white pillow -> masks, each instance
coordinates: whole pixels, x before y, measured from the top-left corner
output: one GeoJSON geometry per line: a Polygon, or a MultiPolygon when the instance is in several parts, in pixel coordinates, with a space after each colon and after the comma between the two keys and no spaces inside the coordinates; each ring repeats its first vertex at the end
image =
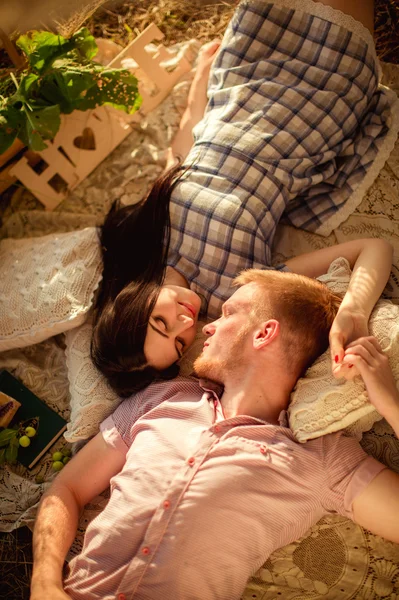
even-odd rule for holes
{"type": "Polygon", "coordinates": [[[93,302],[93,298],[102,276],[102,261],[99,241],[96,228],[90,227],[79,231],[18,240],[4,239],[0,244],[0,351],[18,348],[38,343],[50,337],[82,324],[93,302]]]}
{"type": "MultiPolygon", "coordinates": [[[[86,439],[98,433],[100,424],[108,415],[112,413],[122,400],[109,385],[106,379],[93,363],[90,354],[90,348],[92,332],[92,323],[90,317],[83,325],[65,333],[66,349],[66,357],[69,383],[71,412],[70,419],[64,436],[68,442],[74,442],[86,439]]],[[[195,359],[202,351],[205,335],[201,333],[205,322],[199,322],[196,337],[194,343],[184,355],[180,363],[180,375],[189,376],[192,372],[192,366],[195,359]]]]}
{"type": "MultiPolygon", "coordinates": [[[[343,429],[360,439],[363,432],[369,430],[375,422],[382,418],[370,403],[364,384],[360,376],[356,377],[351,381],[334,378],[331,371],[330,353],[328,349],[307,371],[304,378],[299,380],[292,394],[288,413],[290,426],[297,440],[302,442],[343,429]]],[[[399,307],[386,300],[380,300],[373,310],[369,323],[370,334],[375,336],[388,357],[396,381],[399,382],[399,307]]],[[[347,290],[351,274],[348,262],[341,258],[333,262],[327,274],[319,278],[333,291],[342,294],[347,290]]]]}
{"type": "Polygon", "coordinates": [[[109,385],[104,377],[91,360],[90,349],[92,330],[91,317],[81,326],[65,333],[66,351],[66,358],[68,374],[70,395],[70,419],[64,437],[69,442],[84,440],[98,433],[100,424],[107,416],[113,412],[122,400],[109,385]]]}

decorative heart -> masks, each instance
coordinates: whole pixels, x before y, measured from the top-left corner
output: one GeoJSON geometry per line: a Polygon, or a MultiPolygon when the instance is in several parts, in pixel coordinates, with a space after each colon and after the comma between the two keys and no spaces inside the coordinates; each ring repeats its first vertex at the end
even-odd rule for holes
{"type": "Polygon", "coordinates": [[[75,138],[73,143],[77,148],[87,150],[95,150],[96,146],[94,134],[93,130],[90,128],[84,128],[82,135],[75,138]]]}

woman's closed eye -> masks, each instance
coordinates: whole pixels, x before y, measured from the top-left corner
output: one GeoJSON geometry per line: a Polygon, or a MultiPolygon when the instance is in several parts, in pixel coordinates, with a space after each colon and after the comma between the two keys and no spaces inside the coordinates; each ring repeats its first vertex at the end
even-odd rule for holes
{"type": "MultiPolygon", "coordinates": [[[[179,359],[182,357],[184,349],[186,345],[183,339],[181,338],[176,338],[175,341],[175,345],[176,351],[179,357],[179,359]]],[[[158,317],[154,317],[154,319],[158,326],[161,326],[162,331],[167,332],[168,332],[169,328],[167,321],[163,317],[157,316],[158,317]]]]}
{"type": "Polygon", "coordinates": [[[166,332],[168,331],[168,325],[166,321],[163,317],[154,317],[154,319],[156,323],[161,325],[162,330],[166,332]]]}

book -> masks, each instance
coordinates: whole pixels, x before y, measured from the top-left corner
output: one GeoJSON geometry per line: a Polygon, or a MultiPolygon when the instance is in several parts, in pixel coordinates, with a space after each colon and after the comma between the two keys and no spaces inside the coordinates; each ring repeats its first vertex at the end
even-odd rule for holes
{"type": "Polygon", "coordinates": [[[14,416],[9,426],[11,428],[26,420],[36,418],[40,419],[37,434],[31,440],[31,444],[26,448],[20,447],[18,451],[18,456],[17,460],[30,470],[35,465],[46,452],[58,439],[66,429],[67,423],[64,419],[49,407],[24,385],[4,369],[0,371],[0,391],[6,394],[21,404],[14,416]]]}

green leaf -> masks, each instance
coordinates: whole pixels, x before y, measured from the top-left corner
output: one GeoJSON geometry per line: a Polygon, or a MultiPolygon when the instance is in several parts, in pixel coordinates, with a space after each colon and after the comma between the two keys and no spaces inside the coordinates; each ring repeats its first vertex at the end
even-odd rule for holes
{"type": "Polygon", "coordinates": [[[11,444],[6,448],[5,453],[5,461],[9,463],[9,464],[13,464],[16,462],[18,453],[18,446],[16,446],[12,444],[11,444]]]}
{"type": "Polygon", "coordinates": [[[57,132],[60,126],[60,111],[59,106],[46,107],[42,109],[30,111],[27,107],[24,107],[26,118],[24,124],[19,133],[20,139],[34,151],[40,151],[46,148],[48,146],[44,143],[44,139],[52,139],[57,132]]]}
{"type": "Polygon", "coordinates": [[[3,449],[0,449],[0,465],[1,465],[5,463],[5,448],[1,448],[3,449]]]}
{"type": "Polygon", "coordinates": [[[0,110],[0,154],[9,148],[18,135],[21,128],[24,122],[24,117],[20,110],[18,110],[11,106],[8,106],[0,110]]]}
{"type": "Polygon", "coordinates": [[[39,151],[44,150],[47,146],[44,142],[42,136],[38,132],[28,116],[28,109],[25,109],[26,118],[22,127],[19,133],[19,137],[22,142],[30,148],[35,151],[39,151]]]}
{"type": "Polygon", "coordinates": [[[84,27],[71,36],[70,41],[74,43],[77,49],[81,55],[88,60],[92,60],[97,53],[98,49],[94,37],[90,33],[88,29],[84,27]]]}
{"type": "Polygon", "coordinates": [[[68,113],[73,111],[85,97],[88,90],[96,86],[97,82],[97,78],[90,72],[78,72],[69,70],[62,73],[58,73],[56,79],[60,91],[63,97],[61,104],[60,102],[62,112],[68,113]]]}
{"type": "Polygon", "coordinates": [[[32,111],[26,110],[27,117],[35,130],[45,139],[53,139],[60,128],[60,109],[58,105],[55,105],[32,111]]]}
{"type": "Polygon", "coordinates": [[[59,83],[60,74],[55,71],[45,75],[41,78],[40,87],[35,99],[35,103],[39,104],[41,103],[49,105],[60,105],[61,112],[65,112],[64,107],[65,97],[59,83]]]}
{"type": "Polygon", "coordinates": [[[15,96],[20,100],[25,102],[30,100],[37,89],[38,85],[39,76],[33,73],[29,73],[21,78],[21,79],[17,93],[15,96]]]}
{"type": "Polygon", "coordinates": [[[25,53],[31,67],[37,71],[41,71],[57,57],[67,52],[70,48],[69,42],[61,36],[47,31],[31,31],[25,35],[21,35],[16,42],[17,46],[25,53]]]}
{"type": "Polygon", "coordinates": [[[138,92],[138,83],[136,77],[128,71],[116,69],[114,70],[104,70],[99,77],[97,86],[91,88],[80,102],[75,107],[80,110],[86,110],[102,104],[108,104],[131,114],[137,110],[141,104],[141,98],[138,92]]]}
{"type": "Polygon", "coordinates": [[[15,437],[16,439],[17,434],[17,430],[13,429],[5,428],[7,429],[3,429],[0,433],[0,447],[2,447],[8,445],[11,440],[15,437]]]}

